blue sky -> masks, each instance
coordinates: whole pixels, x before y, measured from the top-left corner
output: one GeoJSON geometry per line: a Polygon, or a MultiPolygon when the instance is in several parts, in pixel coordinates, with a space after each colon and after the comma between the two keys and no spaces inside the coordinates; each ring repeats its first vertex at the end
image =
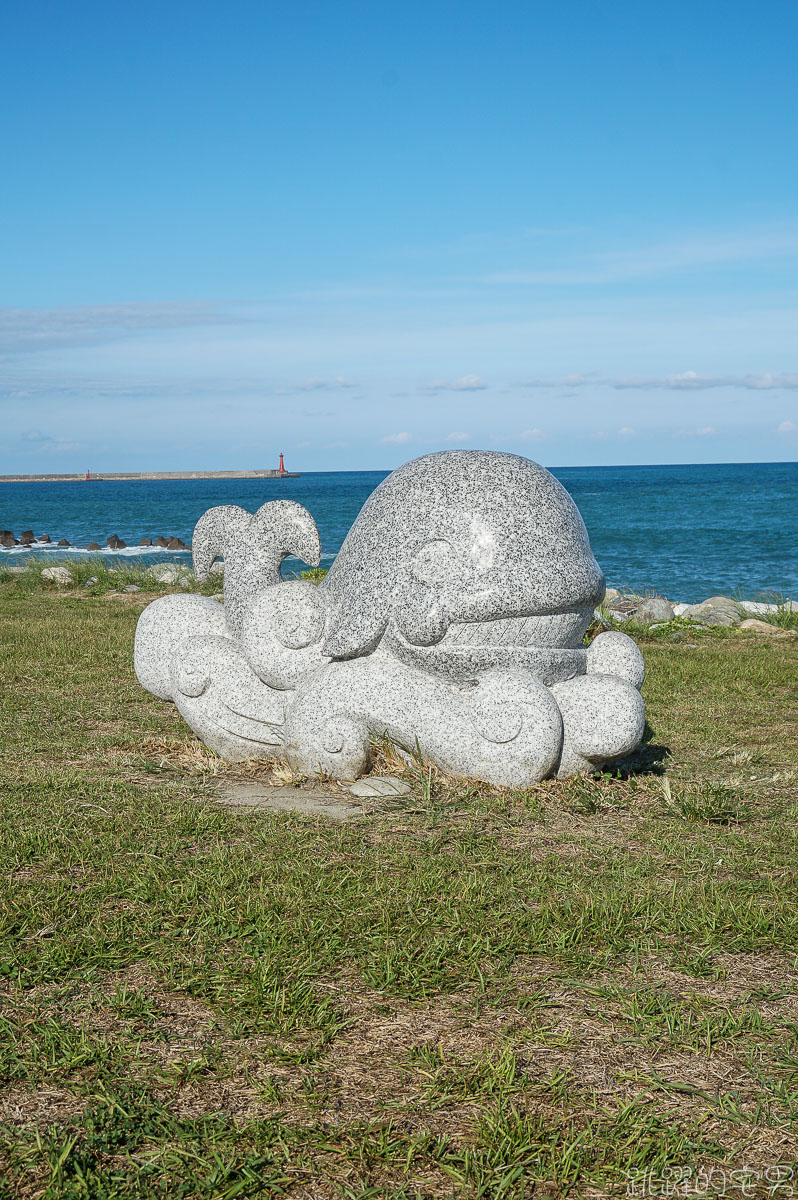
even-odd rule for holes
{"type": "Polygon", "coordinates": [[[4,178],[0,196],[0,472],[264,466],[284,449],[289,465],[304,470],[389,468],[421,452],[457,445],[515,450],[550,465],[798,459],[798,95],[795,0],[640,2],[412,3],[200,2],[38,3],[5,7],[0,24],[0,133],[4,178]]]}

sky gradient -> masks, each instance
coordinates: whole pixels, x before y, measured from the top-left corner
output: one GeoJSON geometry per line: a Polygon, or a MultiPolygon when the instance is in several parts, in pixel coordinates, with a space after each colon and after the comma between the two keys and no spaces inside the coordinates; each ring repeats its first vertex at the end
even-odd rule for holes
{"type": "Polygon", "coordinates": [[[296,470],[388,468],[431,449],[465,446],[514,450],[551,465],[798,459],[798,75],[794,65],[798,12],[794,0],[642,3],[338,3],[41,3],[7,6],[0,22],[0,135],[2,147],[0,314],[0,472],[274,466],[279,450],[296,470]]]}

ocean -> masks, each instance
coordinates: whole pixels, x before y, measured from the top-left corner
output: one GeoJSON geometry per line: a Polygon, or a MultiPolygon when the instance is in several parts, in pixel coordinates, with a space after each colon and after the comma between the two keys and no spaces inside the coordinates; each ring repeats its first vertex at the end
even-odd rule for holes
{"type": "MultiPolygon", "coordinates": [[[[716,593],[758,599],[776,596],[798,597],[798,463],[577,467],[551,469],[576,500],[587,526],[593,549],[610,585],[643,593],[656,592],[674,601],[696,602],[716,593]]],[[[315,517],[322,539],[324,565],[330,565],[362,503],[388,472],[305,473],[297,480],[187,480],[0,484],[0,528],[66,538],[78,548],[116,534],[129,544],[126,550],[102,554],[109,561],[120,558],[190,560],[190,553],[142,550],[135,545],[142,537],[177,536],[189,543],[196,519],[212,505],[234,503],[253,511],[268,499],[291,498],[305,505],[315,517]]],[[[18,548],[0,551],[0,561],[22,562],[33,555],[49,562],[86,551],[18,548]]]]}

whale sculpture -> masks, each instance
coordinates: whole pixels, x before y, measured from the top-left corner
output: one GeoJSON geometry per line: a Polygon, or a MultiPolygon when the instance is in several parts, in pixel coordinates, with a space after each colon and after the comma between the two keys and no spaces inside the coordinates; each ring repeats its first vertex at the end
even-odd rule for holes
{"type": "Polygon", "coordinates": [[[352,779],[368,771],[375,740],[382,734],[451,773],[521,789],[549,776],[585,772],[629,754],[641,741],[644,725],[642,656],[632,639],[618,632],[601,633],[586,648],[583,637],[604,592],[604,582],[575,502],[548,470],[523,457],[499,452],[449,451],[413,459],[387,477],[366,501],[324,581],[281,580],[280,565],[289,554],[317,566],[322,551],[314,519],[300,504],[285,500],[266,503],[253,515],[232,504],[209,509],[195,526],[193,549],[196,578],[204,579],[216,558],[224,558],[223,604],[199,596],[168,595],[152,602],[142,613],[136,630],[135,669],[141,684],[158,697],[172,700],[195,733],[226,760],[278,756],[302,774],[352,779]]]}

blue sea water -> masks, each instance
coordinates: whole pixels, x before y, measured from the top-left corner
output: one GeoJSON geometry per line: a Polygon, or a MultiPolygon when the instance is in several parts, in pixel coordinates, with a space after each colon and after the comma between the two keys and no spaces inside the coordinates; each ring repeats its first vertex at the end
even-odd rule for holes
{"type": "MultiPolygon", "coordinates": [[[[610,585],[642,591],[656,591],[674,600],[692,602],[720,593],[756,598],[775,594],[798,597],[798,463],[554,468],[553,472],[573,495],[584,517],[595,553],[610,585]]],[[[128,543],[129,550],[103,555],[108,558],[191,557],[170,552],[143,552],[135,544],[142,538],[175,535],[189,543],[195,522],[209,506],[234,502],[252,511],[268,499],[289,498],[304,504],[315,517],[321,534],[325,566],[331,562],[360,507],[387,472],[308,473],[295,480],[200,480],[0,484],[0,528],[66,538],[78,548],[116,533],[128,543]]],[[[3,552],[2,561],[22,562],[32,553],[49,561],[76,551],[24,550],[20,547],[3,552]]]]}

